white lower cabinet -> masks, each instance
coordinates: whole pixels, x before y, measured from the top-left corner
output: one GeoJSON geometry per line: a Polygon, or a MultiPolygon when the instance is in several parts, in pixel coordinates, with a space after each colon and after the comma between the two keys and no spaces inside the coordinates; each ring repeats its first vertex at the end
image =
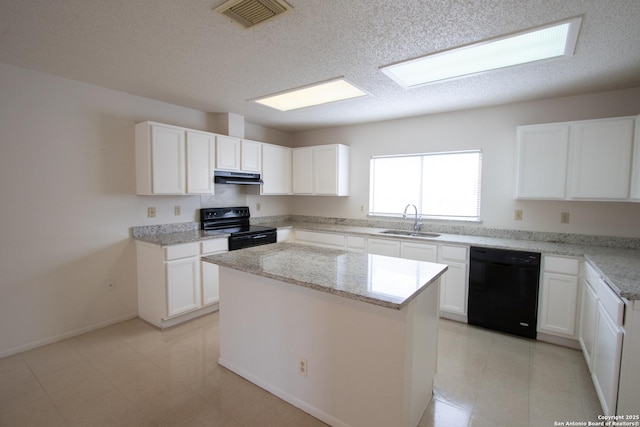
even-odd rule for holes
{"type": "Polygon", "coordinates": [[[576,325],[578,301],[578,279],[580,262],[580,258],[543,255],[541,281],[539,290],[538,313],[538,321],[537,330],[540,332],[574,340],[578,338],[576,325]]]}
{"type": "Polygon", "coordinates": [[[136,241],[138,292],[138,311],[139,317],[160,328],[165,328],[216,310],[218,299],[218,266],[200,261],[202,256],[227,251],[227,239],[212,239],[206,241],[164,246],[136,241]]]}
{"type": "MultiPolygon", "coordinates": [[[[207,262],[201,261],[202,283],[202,305],[205,306],[217,303],[219,302],[219,269],[218,265],[212,264],[207,262]]],[[[200,252],[201,256],[211,255],[228,251],[228,239],[212,239],[200,242],[200,252]]]]}
{"type": "Polygon", "coordinates": [[[345,236],[341,234],[319,232],[303,230],[295,230],[295,240],[298,242],[318,246],[337,249],[345,249],[345,236]]]}
{"type": "Polygon", "coordinates": [[[583,351],[604,415],[613,415],[622,412],[616,411],[618,398],[620,373],[624,332],[623,327],[624,303],[612,290],[590,265],[585,264],[582,310],[580,324],[579,341],[583,351]]]}
{"type": "Polygon", "coordinates": [[[277,232],[277,242],[283,242],[288,241],[292,239],[292,230],[287,228],[282,228],[284,229],[278,229],[277,232]]]}
{"type": "Polygon", "coordinates": [[[192,257],[166,262],[167,298],[167,317],[172,317],[199,307],[201,303],[199,287],[200,287],[200,261],[198,256],[192,257]]]}
{"type": "Polygon", "coordinates": [[[589,282],[589,280],[586,276],[583,282],[581,308],[580,326],[578,340],[588,366],[591,367],[591,363],[593,358],[598,310],[598,298],[596,293],[589,282]]]}
{"type": "Polygon", "coordinates": [[[622,328],[610,317],[599,300],[595,340],[594,356],[592,363],[592,378],[605,415],[611,415],[615,414],[617,401],[623,334],[622,328]]]}
{"type": "Polygon", "coordinates": [[[347,251],[363,253],[367,251],[367,241],[366,237],[350,235],[345,235],[345,248],[347,251]]]}
{"type": "Polygon", "coordinates": [[[467,322],[467,316],[469,257],[469,247],[461,246],[441,245],[438,260],[439,263],[448,265],[448,269],[441,278],[440,299],[440,316],[467,322]]]}
{"type": "Polygon", "coordinates": [[[415,260],[429,262],[437,262],[437,256],[438,248],[436,244],[417,243],[402,241],[400,245],[400,257],[402,258],[415,260]]]}
{"type": "Polygon", "coordinates": [[[400,241],[385,239],[368,238],[367,247],[368,253],[376,255],[379,255],[395,257],[400,257],[400,241]]]}

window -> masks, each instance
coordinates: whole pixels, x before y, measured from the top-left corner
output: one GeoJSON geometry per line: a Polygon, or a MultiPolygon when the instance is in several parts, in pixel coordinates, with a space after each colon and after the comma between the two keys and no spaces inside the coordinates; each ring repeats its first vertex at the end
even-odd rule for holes
{"type": "Polygon", "coordinates": [[[453,220],[480,221],[480,201],[482,154],[480,150],[451,152],[390,156],[373,156],[370,161],[370,215],[389,216],[401,216],[407,204],[414,204],[420,214],[426,217],[453,220]]]}

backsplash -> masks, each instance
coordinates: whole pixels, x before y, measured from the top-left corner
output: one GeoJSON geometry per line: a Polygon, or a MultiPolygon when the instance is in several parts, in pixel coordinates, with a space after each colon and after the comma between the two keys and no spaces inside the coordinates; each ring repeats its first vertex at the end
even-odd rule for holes
{"type": "MultiPolygon", "coordinates": [[[[423,227],[422,231],[434,232],[444,234],[453,234],[536,241],[609,247],[625,249],[640,249],[640,239],[636,238],[547,232],[486,228],[482,227],[465,225],[428,224],[423,227]]],[[[277,216],[251,217],[251,224],[256,225],[271,223],[281,223],[290,221],[299,222],[319,223],[323,224],[390,229],[411,230],[412,221],[391,219],[357,219],[322,217],[297,215],[279,215],[277,216]]],[[[181,223],[141,226],[132,227],[132,237],[136,237],[199,230],[200,222],[181,223]]]]}
{"type": "MultiPolygon", "coordinates": [[[[501,229],[492,229],[483,227],[467,225],[425,224],[421,231],[425,231],[446,234],[453,234],[477,236],[560,243],[611,247],[625,249],[640,249],[640,238],[632,238],[608,236],[562,233],[501,229]]],[[[413,221],[403,220],[397,220],[392,218],[384,219],[358,219],[336,218],[292,215],[288,220],[299,222],[307,222],[390,229],[411,230],[413,221]]]]}
{"type": "Polygon", "coordinates": [[[200,228],[200,222],[186,222],[184,223],[163,224],[157,225],[135,226],[131,228],[132,237],[150,236],[151,235],[175,233],[178,232],[195,231],[200,228]]]}

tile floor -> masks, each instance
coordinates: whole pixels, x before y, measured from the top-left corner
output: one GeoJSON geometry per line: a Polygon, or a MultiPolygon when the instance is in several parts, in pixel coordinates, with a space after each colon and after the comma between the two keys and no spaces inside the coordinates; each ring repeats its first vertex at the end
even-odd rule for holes
{"type": "MultiPolygon", "coordinates": [[[[319,421],[217,365],[218,349],[218,314],[214,313],[165,331],[159,331],[137,318],[23,353],[0,359],[0,426],[82,426],[190,426],[237,427],[270,426],[285,427],[326,426],[319,421]]],[[[553,426],[555,421],[577,421],[594,420],[600,409],[582,354],[577,351],[512,337],[449,321],[443,321],[440,328],[439,351],[439,372],[436,378],[435,396],[420,422],[420,426],[553,426]]]]}

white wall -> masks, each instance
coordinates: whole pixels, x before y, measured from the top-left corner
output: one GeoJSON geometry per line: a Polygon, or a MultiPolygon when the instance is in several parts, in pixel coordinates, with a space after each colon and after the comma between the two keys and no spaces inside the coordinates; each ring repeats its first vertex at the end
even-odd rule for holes
{"type": "Polygon", "coordinates": [[[294,134],[294,147],[323,144],[342,143],[350,146],[351,171],[350,196],[345,198],[296,196],[294,202],[293,213],[297,215],[313,215],[331,217],[366,218],[369,193],[369,157],[375,155],[432,152],[481,148],[483,153],[482,218],[484,227],[634,237],[640,237],[640,203],[519,201],[514,199],[515,153],[516,126],[530,124],[633,115],[640,113],[640,87],[633,90],[616,91],[597,94],[560,98],[382,122],[309,131],[294,134]],[[560,212],[570,212],[570,224],[560,224],[560,212]],[[514,209],[523,209],[523,221],[514,221],[514,209]],[[362,205],[366,208],[364,214],[359,210],[362,205]]]}
{"type": "MultiPolygon", "coordinates": [[[[197,129],[213,131],[214,115],[11,66],[0,64],[0,215],[0,357],[107,323],[137,315],[135,249],[129,235],[131,226],[194,221],[201,204],[200,196],[135,196],[134,124],[147,119],[197,129]],[[145,216],[148,205],[157,207],[157,217],[151,220],[145,216]],[[116,290],[108,292],[103,285],[106,279],[115,280],[116,290]],[[182,216],[174,216],[173,208],[178,203],[182,208],[182,216]]],[[[222,195],[204,198],[210,205],[227,206],[226,201],[261,201],[261,215],[289,214],[290,206],[279,199],[250,195],[238,188],[231,199],[225,190],[222,195]]],[[[283,145],[290,144],[290,135],[251,125],[247,127],[247,138],[267,137],[273,144],[284,139],[283,145]]]]}

